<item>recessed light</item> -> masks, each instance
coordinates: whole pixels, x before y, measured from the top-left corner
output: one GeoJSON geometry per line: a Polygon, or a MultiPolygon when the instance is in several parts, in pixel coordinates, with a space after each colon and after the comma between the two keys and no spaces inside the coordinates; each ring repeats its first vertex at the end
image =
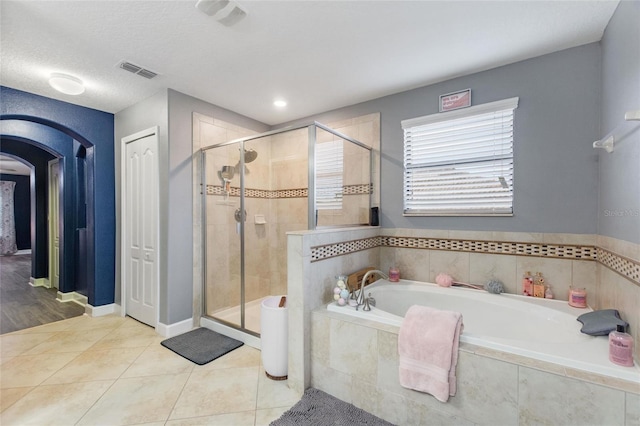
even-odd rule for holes
{"type": "Polygon", "coordinates": [[[49,80],[49,84],[55,89],[62,93],[69,95],[77,95],[82,94],[85,90],[83,83],[80,79],[69,75],[58,73],[51,73],[49,80]]]}
{"type": "Polygon", "coordinates": [[[284,100],[276,100],[273,102],[274,106],[281,108],[286,106],[287,104],[288,103],[284,100]]]}

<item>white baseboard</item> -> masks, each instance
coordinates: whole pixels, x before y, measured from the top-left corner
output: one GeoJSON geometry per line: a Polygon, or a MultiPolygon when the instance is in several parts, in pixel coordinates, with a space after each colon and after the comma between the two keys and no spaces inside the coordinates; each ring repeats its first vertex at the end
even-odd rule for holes
{"type": "Polygon", "coordinates": [[[15,253],[13,254],[18,255],[25,255],[33,253],[31,249],[21,249],[23,250],[19,250],[15,253]]]}
{"type": "Polygon", "coordinates": [[[57,293],[57,301],[64,303],[70,302],[74,302],[84,307],[88,306],[88,298],[80,293],[74,292],[63,293],[59,291],[57,293]]]}
{"type": "Polygon", "coordinates": [[[85,305],[85,313],[92,317],[98,317],[107,315],[112,314],[116,312],[116,304],[112,303],[113,304],[104,305],[95,307],[89,304],[85,305]]]}
{"type": "Polygon", "coordinates": [[[155,329],[157,333],[164,337],[173,337],[184,333],[190,331],[193,327],[193,318],[190,318],[173,324],[167,325],[159,322],[155,329]]]}
{"type": "Polygon", "coordinates": [[[114,305],[114,312],[112,312],[116,315],[124,317],[125,315],[122,309],[121,305],[120,305],[116,303],[112,305],[114,305]]]}
{"type": "Polygon", "coordinates": [[[207,318],[200,318],[200,325],[204,327],[240,341],[247,345],[257,349],[261,349],[261,345],[260,338],[241,331],[214,321],[207,318]]]}
{"type": "Polygon", "coordinates": [[[50,288],[50,283],[48,278],[38,278],[30,277],[29,284],[30,285],[34,287],[43,287],[50,288]]]}

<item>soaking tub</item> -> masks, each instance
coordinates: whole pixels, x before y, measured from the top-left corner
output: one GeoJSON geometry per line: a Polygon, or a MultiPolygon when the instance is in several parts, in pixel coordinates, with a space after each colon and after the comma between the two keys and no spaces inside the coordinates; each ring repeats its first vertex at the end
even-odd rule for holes
{"type": "Polygon", "coordinates": [[[357,310],[353,307],[329,303],[327,310],[399,327],[407,310],[413,305],[422,305],[444,310],[456,311],[462,314],[464,327],[459,341],[479,346],[553,363],[572,368],[640,383],[640,368],[617,366],[608,360],[608,336],[589,336],[580,332],[581,324],[575,319],[580,315],[591,310],[574,308],[565,301],[543,299],[509,294],[491,294],[484,291],[457,287],[442,288],[435,284],[406,280],[396,283],[380,280],[365,288],[365,294],[374,297],[377,304],[368,311],[357,310]]]}

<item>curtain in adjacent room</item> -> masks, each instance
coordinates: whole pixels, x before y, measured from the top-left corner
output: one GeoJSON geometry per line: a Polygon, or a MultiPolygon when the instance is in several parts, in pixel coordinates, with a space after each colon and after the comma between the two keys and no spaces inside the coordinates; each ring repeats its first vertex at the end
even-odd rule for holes
{"type": "Polygon", "coordinates": [[[0,181],[0,255],[5,255],[17,253],[15,222],[14,211],[14,191],[16,183],[11,181],[0,181]]]}

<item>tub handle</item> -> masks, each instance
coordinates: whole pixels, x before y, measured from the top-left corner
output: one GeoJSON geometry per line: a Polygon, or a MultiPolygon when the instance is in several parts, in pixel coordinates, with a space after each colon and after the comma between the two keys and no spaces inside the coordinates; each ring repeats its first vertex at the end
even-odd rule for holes
{"type": "Polygon", "coordinates": [[[367,299],[369,304],[374,307],[376,306],[376,300],[372,296],[370,292],[367,299]]]}
{"type": "Polygon", "coordinates": [[[363,311],[370,311],[371,309],[370,304],[368,296],[364,301],[363,311]]]}

